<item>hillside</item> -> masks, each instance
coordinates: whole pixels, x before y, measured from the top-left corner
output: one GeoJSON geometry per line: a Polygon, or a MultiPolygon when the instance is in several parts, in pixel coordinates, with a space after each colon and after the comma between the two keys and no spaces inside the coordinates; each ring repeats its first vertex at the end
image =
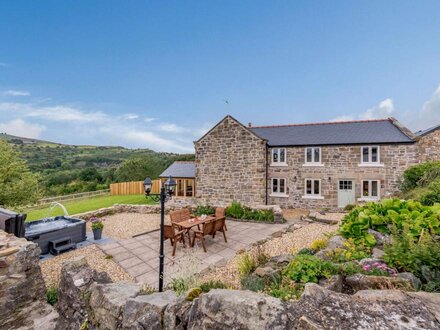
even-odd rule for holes
{"type": "Polygon", "coordinates": [[[118,175],[122,180],[129,176],[125,173],[118,173],[118,169],[123,162],[132,159],[141,159],[140,163],[144,162],[150,167],[144,171],[140,171],[138,176],[143,175],[145,171],[154,179],[159,174],[175,160],[192,160],[195,156],[160,152],[156,152],[149,149],[130,149],[116,146],[99,146],[67,145],[54,142],[24,138],[2,133],[0,138],[9,142],[20,152],[22,158],[27,161],[31,170],[42,175],[42,186],[44,186],[44,195],[55,195],[108,188],[109,183],[118,181],[118,175]]]}

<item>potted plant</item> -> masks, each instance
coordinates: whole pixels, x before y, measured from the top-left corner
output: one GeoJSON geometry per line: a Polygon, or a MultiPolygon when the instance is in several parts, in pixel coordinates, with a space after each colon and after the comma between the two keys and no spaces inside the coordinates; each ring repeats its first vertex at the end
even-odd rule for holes
{"type": "Polygon", "coordinates": [[[94,218],[90,220],[92,221],[91,227],[93,232],[94,240],[98,240],[101,239],[102,235],[102,231],[104,226],[104,224],[103,220],[96,218],[94,218]]]}

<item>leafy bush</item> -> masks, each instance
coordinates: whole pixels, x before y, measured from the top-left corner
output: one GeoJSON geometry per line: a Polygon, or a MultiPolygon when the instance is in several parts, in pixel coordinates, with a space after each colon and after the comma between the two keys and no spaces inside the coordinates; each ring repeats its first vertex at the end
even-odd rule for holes
{"type": "Polygon", "coordinates": [[[311,282],[318,283],[319,279],[324,278],[328,278],[336,273],[336,267],[330,262],[322,260],[314,256],[304,255],[300,255],[295,257],[283,271],[283,275],[298,283],[306,283],[311,282]]]}
{"type": "Polygon", "coordinates": [[[370,257],[370,250],[362,241],[357,244],[354,243],[353,239],[349,238],[343,244],[343,248],[336,248],[332,250],[327,253],[327,257],[328,257],[334,262],[340,263],[355,260],[359,260],[370,257]]]}
{"type": "Polygon", "coordinates": [[[385,252],[384,259],[386,263],[400,271],[404,271],[411,272],[422,279],[426,282],[433,280],[440,274],[440,242],[435,240],[427,234],[422,235],[418,240],[414,238],[412,234],[408,228],[406,228],[400,233],[394,234],[392,238],[392,244],[385,246],[385,252]]]}
{"type": "Polygon", "coordinates": [[[204,214],[207,215],[211,215],[215,213],[215,208],[207,204],[205,205],[197,205],[196,210],[195,208],[194,214],[195,216],[199,216],[204,214]]]}
{"type": "Polygon", "coordinates": [[[257,268],[257,264],[254,258],[248,253],[244,253],[238,260],[238,270],[242,278],[248,275],[252,272],[257,268]]]}
{"type": "Polygon", "coordinates": [[[429,183],[428,189],[420,198],[421,203],[425,205],[433,205],[436,203],[440,203],[440,180],[438,179],[430,184],[429,183]]]}
{"type": "Polygon", "coordinates": [[[429,282],[423,287],[424,291],[431,292],[436,292],[436,293],[440,292],[440,278],[437,279],[429,282]]]}
{"type": "Polygon", "coordinates": [[[364,263],[362,267],[362,271],[363,273],[368,275],[385,276],[397,276],[397,271],[394,269],[389,267],[386,263],[376,261],[372,261],[370,262],[364,263]]]}
{"type": "Polygon", "coordinates": [[[427,182],[431,182],[435,179],[440,177],[440,162],[428,162],[412,166],[405,171],[403,175],[403,181],[401,187],[403,191],[408,191],[417,187],[424,186],[427,182]]]}
{"type": "Polygon", "coordinates": [[[339,230],[342,235],[346,238],[353,238],[355,243],[364,242],[370,246],[374,246],[376,243],[374,236],[368,233],[368,229],[373,229],[382,233],[390,234],[392,226],[396,227],[400,232],[407,223],[412,236],[419,237],[423,231],[432,235],[436,234],[440,234],[440,223],[439,219],[440,211],[440,205],[430,206],[424,206],[420,203],[411,200],[407,201],[402,201],[398,199],[385,199],[380,202],[370,202],[362,206],[356,208],[346,216],[342,220],[339,230]]]}
{"type": "Polygon", "coordinates": [[[169,284],[168,283],[168,288],[172,290],[178,294],[179,296],[184,293],[189,289],[188,286],[187,281],[186,281],[182,278],[173,278],[169,284]]]}
{"type": "Polygon", "coordinates": [[[238,202],[232,202],[230,206],[226,208],[226,216],[231,217],[237,219],[243,219],[259,221],[266,222],[274,222],[274,214],[272,210],[253,210],[250,208],[245,206],[238,202]]]}
{"type": "Polygon", "coordinates": [[[314,255],[315,253],[316,252],[312,249],[308,248],[304,248],[300,250],[297,253],[297,255],[314,255]]]}
{"type": "Polygon", "coordinates": [[[344,208],[345,211],[349,211],[353,210],[356,206],[355,204],[347,204],[344,208]]]}
{"type": "Polygon", "coordinates": [[[339,273],[346,276],[350,276],[358,273],[362,273],[363,271],[362,267],[357,263],[355,262],[346,262],[339,266],[338,270],[338,274],[339,273]]]}
{"type": "Polygon", "coordinates": [[[265,284],[264,279],[255,275],[247,275],[243,277],[242,277],[240,281],[242,290],[248,290],[256,292],[260,292],[263,291],[266,285],[265,284]]]}
{"type": "Polygon", "coordinates": [[[223,283],[224,282],[211,280],[212,281],[205,282],[201,284],[199,286],[202,291],[206,293],[207,292],[208,292],[212,289],[225,289],[228,287],[223,283]]]}
{"type": "Polygon", "coordinates": [[[298,299],[301,295],[304,289],[304,284],[298,283],[295,282],[286,277],[282,277],[280,281],[277,281],[268,286],[268,287],[263,291],[272,296],[280,299],[286,301],[293,299],[298,299]]]}
{"type": "Polygon", "coordinates": [[[58,299],[58,288],[53,286],[51,287],[49,287],[46,292],[46,299],[49,304],[54,305],[57,303],[58,299]]]}
{"type": "Polygon", "coordinates": [[[328,239],[324,238],[320,239],[317,239],[313,241],[310,245],[310,248],[315,252],[316,252],[323,249],[327,246],[328,243],[328,239]]]}

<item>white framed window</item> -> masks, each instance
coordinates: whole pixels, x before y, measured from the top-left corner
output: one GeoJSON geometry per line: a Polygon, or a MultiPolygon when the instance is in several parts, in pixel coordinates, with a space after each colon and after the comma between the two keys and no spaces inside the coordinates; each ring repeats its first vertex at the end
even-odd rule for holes
{"type": "Polygon", "coordinates": [[[273,148],[271,151],[271,165],[286,166],[287,166],[286,148],[273,148]]]}
{"type": "Polygon", "coordinates": [[[305,164],[308,165],[320,165],[321,163],[321,148],[319,147],[306,147],[305,150],[305,164]]]}
{"type": "Polygon", "coordinates": [[[358,200],[376,200],[380,199],[380,180],[362,180],[361,183],[361,190],[362,188],[361,194],[361,198],[358,200]]]}
{"type": "Polygon", "coordinates": [[[287,180],[284,178],[272,178],[271,181],[271,196],[286,197],[287,195],[287,180]]]}
{"type": "Polygon", "coordinates": [[[362,146],[361,149],[361,164],[370,165],[376,165],[380,164],[380,150],[379,146],[362,146]]]}
{"type": "Polygon", "coordinates": [[[318,199],[323,199],[323,197],[321,194],[321,180],[319,179],[305,179],[305,189],[303,198],[318,199]]]}

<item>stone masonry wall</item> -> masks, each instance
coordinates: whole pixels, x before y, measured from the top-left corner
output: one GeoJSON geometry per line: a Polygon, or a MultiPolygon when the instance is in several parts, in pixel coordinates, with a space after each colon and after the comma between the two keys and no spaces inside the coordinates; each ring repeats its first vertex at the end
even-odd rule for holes
{"type": "Polygon", "coordinates": [[[440,161],[440,130],[437,130],[420,138],[418,142],[419,148],[419,156],[421,162],[430,161],[440,161]]]}
{"type": "Polygon", "coordinates": [[[277,204],[284,208],[291,207],[319,209],[326,208],[332,209],[337,208],[338,198],[338,179],[353,179],[355,184],[355,196],[356,200],[361,197],[361,179],[381,180],[380,193],[381,198],[387,197],[398,190],[401,176],[405,169],[418,162],[418,146],[414,144],[403,144],[399,145],[380,145],[380,160],[381,166],[373,167],[359,166],[361,162],[361,146],[327,146],[321,147],[322,166],[304,166],[305,160],[305,147],[295,147],[287,148],[287,166],[268,166],[268,192],[269,196],[271,192],[270,178],[287,178],[288,197],[268,197],[269,204],[277,204]],[[316,179],[321,179],[321,194],[325,199],[307,199],[302,197],[305,193],[305,178],[316,179]]]}
{"type": "Polygon", "coordinates": [[[225,206],[234,200],[244,203],[250,206],[254,205],[265,204],[266,156],[266,148],[265,141],[255,135],[230,116],[223,119],[212,131],[199,141],[195,143],[196,159],[196,197],[201,199],[208,200],[212,205],[225,206]]]}

